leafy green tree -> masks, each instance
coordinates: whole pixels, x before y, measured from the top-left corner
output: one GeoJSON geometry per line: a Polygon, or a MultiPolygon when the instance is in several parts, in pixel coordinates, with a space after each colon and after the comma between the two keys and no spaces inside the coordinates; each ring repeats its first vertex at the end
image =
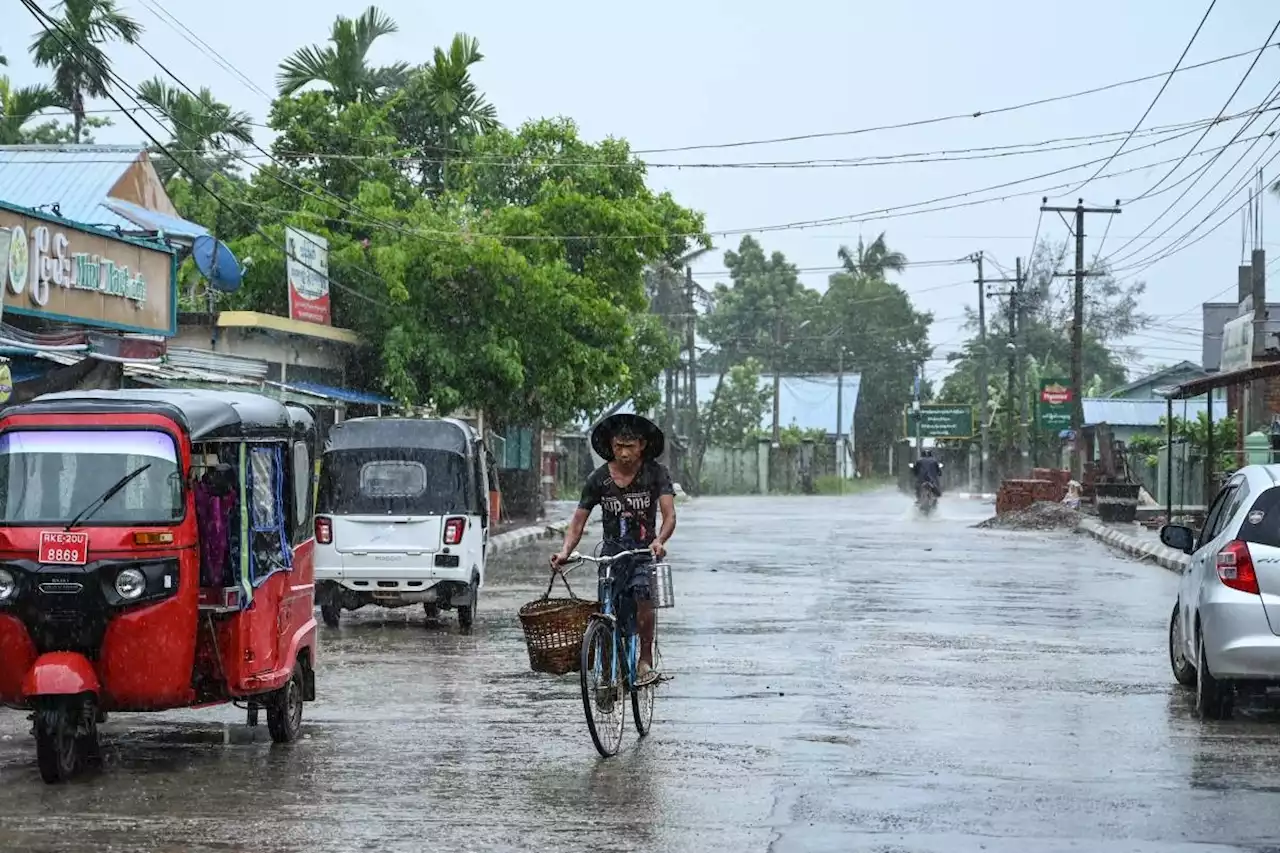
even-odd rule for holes
{"type": "Polygon", "coordinates": [[[428,192],[441,192],[449,187],[448,161],[469,155],[474,137],[497,130],[500,126],[496,109],[479,90],[471,76],[471,68],[483,60],[477,39],[460,33],[455,35],[447,51],[437,47],[431,62],[414,71],[396,98],[392,120],[402,142],[413,150],[416,160],[419,185],[428,192]]]}
{"type": "Polygon", "coordinates": [[[402,86],[407,81],[409,65],[403,61],[387,66],[371,66],[367,56],[377,39],[399,32],[395,21],[375,6],[371,6],[355,20],[339,15],[333,23],[328,45],[322,47],[313,45],[301,48],[281,63],[278,78],[279,93],[288,96],[313,83],[324,83],[340,104],[380,98],[402,86]]]}
{"type": "Polygon", "coordinates": [[[702,333],[715,348],[715,352],[703,361],[705,365],[723,375],[733,366],[749,358],[755,358],[771,370],[776,363],[785,371],[795,366],[797,337],[803,343],[806,327],[815,316],[816,293],[808,290],[800,283],[795,265],[789,262],[780,251],[766,257],[763,247],[753,236],[743,236],[736,251],[726,251],[724,258],[731,281],[731,285],[717,284],[713,293],[713,308],[705,318],[702,333]]]}
{"type": "Polygon", "coordinates": [[[193,174],[202,183],[215,173],[235,169],[237,161],[230,152],[231,143],[252,143],[252,118],[246,112],[238,111],[215,99],[208,88],[201,88],[196,95],[171,87],[157,77],[143,82],[138,88],[140,100],[155,106],[164,114],[172,135],[166,146],[176,159],[172,162],[163,156],[155,158],[155,166],[161,178],[166,181],[176,173],[193,174]]]}
{"type": "Polygon", "coordinates": [[[60,97],[51,87],[38,85],[14,88],[6,76],[0,76],[0,144],[9,145],[20,144],[27,141],[24,128],[36,115],[44,110],[61,106],[62,102],[60,97]]]}
{"type": "Polygon", "coordinates": [[[760,387],[761,363],[753,358],[747,358],[744,362],[730,367],[701,419],[706,447],[745,448],[759,433],[761,420],[770,405],[771,395],[768,389],[760,387]]]}
{"type": "Polygon", "coordinates": [[[822,298],[816,331],[824,342],[818,355],[823,372],[834,372],[843,347],[845,371],[857,371],[862,379],[853,421],[859,469],[866,472],[879,468],[887,456],[884,452],[901,434],[902,410],[912,397],[913,379],[932,352],[928,339],[933,314],[916,310],[905,290],[884,278],[884,272],[905,261],[900,254],[887,249],[883,234],[871,245],[878,251],[874,254],[861,250],[854,256],[843,248],[840,254],[846,269],[830,276],[827,290],[822,298]]]}
{"type": "Polygon", "coordinates": [[[36,66],[52,68],[54,76],[53,87],[73,116],[73,141],[80,141],[86,118],[86,97],[106,97],[109,78],[110,63],[102,46],[116,39],[133,44],[142,33],[142,26],[116,8],[115,0],[62,0],[54,9],[60,11],[60,17],[55,18],[57,25],[37,36],[30,49],[36,66]]]}

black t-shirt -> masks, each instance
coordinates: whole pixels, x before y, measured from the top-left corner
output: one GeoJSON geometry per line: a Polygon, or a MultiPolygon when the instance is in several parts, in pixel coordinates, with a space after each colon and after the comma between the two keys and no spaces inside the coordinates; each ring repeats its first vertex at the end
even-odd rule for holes
{"type": "Polygon", "coordinates": [[[601,506],[604,537],[606,541],[633,541],[641,546],[647,546],[656,538],[658,530],[657,513],[660,496],[675,495],[671,477],[666,466],[652,460],[642,463],[633,481],[622,488],[611,477],[608,462],[588,475],[578,507],[589,512],[597,505],[601,506]]]}

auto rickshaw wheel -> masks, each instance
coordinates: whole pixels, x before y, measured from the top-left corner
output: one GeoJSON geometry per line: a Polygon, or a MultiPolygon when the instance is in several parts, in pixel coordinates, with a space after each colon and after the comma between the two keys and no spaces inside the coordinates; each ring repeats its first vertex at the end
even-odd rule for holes
{"type": "Polygon", "coordinates": [[[246,715],[246,724],[250,727],[256,727],[259,723],[259,706],[256,702],[250,701],[247,706],[246,715]]]}
{"type": "Polygon", "coordinates": [[[438,603],[434,602],[424,602],[423,605],[425,617],[427,621],[436,621],[439,617],[440,611],[438,603]]]}
{"type": "Polygon", "coordinates": [[[75,775],[82,763],[82,740],[77,735],[76,708],[70,703],[61,702],[38,710],[35,715],[35,731],[37,762],[42,779],[49,784],[56,784],[68,781],[75,775]]]}
{"type": "Polygon", "coordinates": [[[321,611],[322,619],[326,626],[333,628],[339,628],[341,621],[341,614],[342,610],[341,605],[336,602],[326,602],[321,604],[321,611]]]}
{"type": "Polygon", "coordinates": [[[478,603],[478,595],[479,589],[477,581],[473,580],[470,587],[470,604],[457,607],[458,619],[460,628],[466,631],[470,631],[473,626],[475,613],[478,603]]]}
{"type": "Polygon", "coordinates": [[[300,669],[296,668],[289,681],[272,696],[267,708],[267,718],[268,728],[273,741],[277,743],[290,743],[296,741],[301,731],[303,704],[303,689],[300,669]]]}

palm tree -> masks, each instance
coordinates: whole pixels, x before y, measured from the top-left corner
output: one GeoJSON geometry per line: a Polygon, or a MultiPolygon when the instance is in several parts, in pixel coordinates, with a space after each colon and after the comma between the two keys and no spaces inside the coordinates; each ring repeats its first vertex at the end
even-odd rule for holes
{"type": "Polygon", "coordinates": [[[887,271],[901,272],[909,261],[903,253],[889,250],[883,231],[870,245],[866,245],[860,236],[855,254],[843,245],[838,249],[838,256],[845,268],[849,272],[882,279],[887,271]]]}
{"type": "Polygon", "coordinates": [[[332,26],[329,45],[323,47],[312,45],[300,49],[281,63],[277,80],[281,96],[291,95],[311,83],[328,84],[338,102],[349,103],[380,96],[403,85],[408,76],[409,65],[400,61],[389,66],[373,67],[368,64],[368,54],[373,44],[378,38],[398,32],[398,24],[375,6],[371,6],[355,21],[339,15],[332,26]]]}
{"type": "Polygon", "coordinates": [[[484,59],[476,38],[458,32],[453,38],[448,50],[435,47],[432,61],[415,71],[401,94],[398,115],[402,140],[416,147],[424,159],[419,170],[423,188],[441,189],[448,187],[447,162],[451,156],[466,150],[475,137],[500,128],[496,108],[486,98],[470,75],[472,67],[484,59]]]}
{"type": "Polygon", "coordinates": [[[27,140],[23,132],[23,126],[38,113],[46,109],[62,106],[63,102],[59,96],[52,88],[42,85],[30,86],[14,89],[6,76],[0,76],[0,145],[20,144],[27,140]]]}
{"type": "Polygon", "coordinates": [[[138,90],[140,100],[156,107],[170,120],[172,137],[167,147],[174,155],[176,163],[162,157],[156,161],[156,169],[165,182],[179,171],[203,181],[213,172],[226,167],[231,160],[230,146],[232,142],[252,143],[251,117],[245,112],[234,111],[227,105],[216,100],[208,88],[201,88],[196,95],[169,86],[157,77],[142,83],[138,90]]]}
{"type": "Polygon", "coordinates": [[[117,10],[114,0],[62,0],[55,9],[61,9],[61,17],[53,28],[37,36],[31,47],[34,61],[37,66],[53,68],[54,74],[54,88],[73,114],[73,137],[78,143],[84,126],[86,97],[102,97],[106,95],[110,77],[109,62],[101,46],[114,39],[133,44],[142,32],[142,26],[117,10]]]}

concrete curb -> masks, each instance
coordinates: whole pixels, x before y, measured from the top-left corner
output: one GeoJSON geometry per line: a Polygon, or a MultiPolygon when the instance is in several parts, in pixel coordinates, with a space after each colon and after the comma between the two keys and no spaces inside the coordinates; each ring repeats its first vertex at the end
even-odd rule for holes
{"type": "Polygon", "coordinates": [[[563,535],[570,522],[566,520],[544,525],[534,525],[517,529],[492,537],[488,543],[487,556],[491,557],[496,554],[503,553],[529,545],[538,541],[554,538],[563,535]]]}
{"type": "Polygon", "coordinates": [[[1085,518],[1080,521],[1077,529],[1110,546],[1130,555],[1151,560],[1165,569],[1175,572],[1182,572],[1188,564],[1188,555],[1167,547],[1159,543],[1140,540],[1109,527],[1093,518],[1085,518]]]}

